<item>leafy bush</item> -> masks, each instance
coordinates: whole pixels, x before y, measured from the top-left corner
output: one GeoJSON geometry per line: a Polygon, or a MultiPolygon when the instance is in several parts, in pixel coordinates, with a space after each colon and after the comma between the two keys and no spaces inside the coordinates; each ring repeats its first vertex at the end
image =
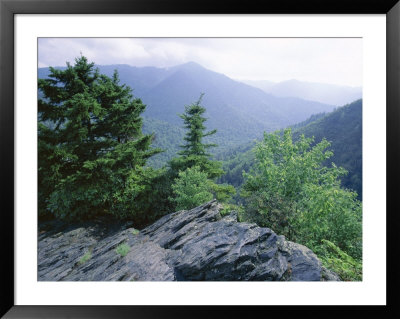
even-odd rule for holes
{"type": "Polygon", "coordinates": [[[244,217],[249,220],[271,228],[278,233],[285,235],[289,239],[306,245],[312,249],[320,245],[323,238],[330,241],[355,258],[361,259],[362,212],[361,204],[356,198],[357,194],[341,188],[339,177],[346,173],[344,169],[336,167],[332,162],[332,167],[327,167],[322,164],[332,156],[332,152],[326,149],[331,145],[325,140],[311,147],[313,139],[302,136],[297,142],[293,143],[291,129],[286,129],[282,137],[279,133],[271,134],[264,134],[264,140],[256,145],[255,152],[256,164],[249,174],[244,174],[246,179],[242,193],[246,200],[247,206],[244,217]]]}
{"type": "Polygon", "coordinates": [[[233,194],[237,193],[236,192],[235,188],[231,185],[225,184],[217,184],[210,180],[209,181],[209,187],[214,196],[219,202],[224,203],[230,200],[233,194]]]}
{"type": "Polygon", "coordinates": [[[327,239],[356,259],[361,259],[362,255],[362,208],[361,203],[356,199],[358,194],[335,186],[328,187],[321,185],[305,185],[303,194],[305,195],[300,202],[301,210],[293,221],[293,224],[296,229],[296,238],[305,245],[311,248],[318,246],[323,240],[327,239]]]}
{"type": "Polygon", "coordinates": [[[208,178],[207,174],[201,171],[199,167],[196,166],[192,168],[187,168],[185,171],[179,172],[178,176],[175,180],[174,184],[172,185],[173,193],[176,197],[171,198],[176,204],[176,210],[190,209],[212,200],[213,196],[209,188],[208,178]]]}
{"type": "Polygon", "coordinates": [[[235,204],[225,203],[223,203],[222,206],[223,207],[220,211],[221,216],[229,215],[232,211],[238,212],[237,213],[239,223],[241,221],[241,215],[243,212],[243,207],[235,204]]]}

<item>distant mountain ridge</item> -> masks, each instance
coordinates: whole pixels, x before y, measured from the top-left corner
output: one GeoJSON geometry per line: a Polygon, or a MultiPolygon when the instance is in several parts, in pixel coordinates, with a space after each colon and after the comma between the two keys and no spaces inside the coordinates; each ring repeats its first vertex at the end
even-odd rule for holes
{"type": "MultiPolygon", "coordinates": [[[[216,152],[248,142],[258,137],[265,131],[270,132],[303,121],[313,114],[332,111],[335,106],[331,104],[327,104],[290,97],[277,97],[267,93],[260,89],[231,79],[225,75],[209,70],[194,62],[191,62],[168,68],[144,67],[135,67],[127,65],[115,65],[97,66],[100,72],[110,77],[116,68],[120,77],[120,82],[127,85],[133,89],[133,94],[138,97],[147,105],[144,113],[145,127],[151,127],[156,136],[155,146],[176,150],[183,141],[174,139],[172,144],[165,145],[165,139],[157,138],[167,134],[166,127],[170,125],[182,127],[183,121],[178,115],[184,112],[184,107],[197,101],[201,93],[205,93],[202,104],[207,110],[205,115],[208,119],[206,123],[207,129],[217,129],[217,134],[209,138],[211,142],[218,144],[220,148],[213,150],[216,152]],[[155,120],[151,124],[147,121],[152,119],[155,120]]],[[[49,68],[38,68],[38,78],[44,78],[48,76],[49,68]]],[[[163,162],[171,157],[166,158],[159,155],[163,162]]]]}
{"type": "MultiPolygon", "coordinates": [[[[293,98],[278,98],[266,93],[259,89],[231,79],[223,74],[211,71],[194,62],[190,62],[169,68],[143,67],[135,67],[123,64],[115,65],[97,66],[101,73],[111,76],[116,68],[119,73],[121,82],[131,87],[135,96],[140,97],[147,106],[146,115],[173,123],[180,123],[180,119],[175,115],[184,111],[184,105],[195,102],[201,93],[205,93],[203,103],[209,113],[216,113],[217,109],[233,112],[239,117],[244,115],[247,119],[260,124],[268,130],[272,130],[302,121],[312,114],[326,111],[330,111],[335,107],[331,104],[325,104],[293,98]],[[175,114],[167,114],[172,110],[175,114]]],[[[49,68],[39,68],[39,78],[47,77],[49,68]]],[[[223,112],[225,116],[228,114],[223,112]]]]}
{"type": "Polygon", "coordinates": [[[311,100],[323,103],[333,104],[339,106],[352,102],[358,99],[362,98],[362,88],[360,87],[341,86],[337,85],[322,83],[305,82],[293,79],[276,83],[269,81],[242,81],[245,83],[259,88],[268,93],[278,97],[295,97],[307,100],[311,100]]]}

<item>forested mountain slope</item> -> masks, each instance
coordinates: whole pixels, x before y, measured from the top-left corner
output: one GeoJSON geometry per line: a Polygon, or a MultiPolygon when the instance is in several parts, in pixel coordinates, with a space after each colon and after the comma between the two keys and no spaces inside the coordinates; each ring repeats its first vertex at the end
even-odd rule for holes
{"type": "Polygon", "coordinates": [[[344,187],[353,189],[358,193],[360,200],[362,197],[362,100],[358,100],[350,104],[342,107],[320,119],[310,123],[306,126],[295,129],[293,134],[295,138],[303,134],[307,137],[315,136],[315,142],[319,142],[324,137],[331,142],[331,147],[335,155],[328,160],[344,168],[349,171],[348,175],[342,178],[342,183],[344,187]]]}
{"type": "MultiPolygon", "coordinates": [[[[326,138],[330,143],[334,156],[329,159],[327,164],[334,163],[338,166],[344,167],[348,171],[348,175],[342,177],[342,185],[347,188],[357,191],[360,199],[362,199],[362,99],[339,108],[332,112],[325,115],[320,114],[312,117],[317,119],[313,121],[307,120],[293,127],[293,136],[295,141],[302,133],[307,137],[315,136],[315,143],[321,142],[322,138],[326,138]]],[[[220,156],[220,159],[224,158],[224,169],[227,173],[221,177],[221,182],[225,182],[237,186],[241,185],[243,181],[242,170],[248,171],[252,164],[254,157],[251,150],[254,143],[242,147],[235,151],[231,151],[231,156],[227,153],[220,156]]]]}

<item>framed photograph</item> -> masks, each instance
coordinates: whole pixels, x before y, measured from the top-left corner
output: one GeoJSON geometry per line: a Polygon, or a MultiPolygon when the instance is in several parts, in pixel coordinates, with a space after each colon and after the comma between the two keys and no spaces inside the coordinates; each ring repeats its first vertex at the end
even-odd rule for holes
{"type": "Polygon", "coordinates": [[[266,311],[300,313],[330,309],[339,315],[376,311],[377,315],[388,316],[398,312],[394,299],[393,261],[396,194],[399,124],[399,25],[400,5],[395,1],[351,1],[342,6],[336,2],[288,1],[270,4],[225,5],[221,3],[170,1],[1,1],[1,55],[0,110],[3,217],[2,298],[1,314],[8,318],[31,317],[96,317],[103,318],[179,316],[239,313],[254,311],[256,306],[271,306],[266,311]]]}

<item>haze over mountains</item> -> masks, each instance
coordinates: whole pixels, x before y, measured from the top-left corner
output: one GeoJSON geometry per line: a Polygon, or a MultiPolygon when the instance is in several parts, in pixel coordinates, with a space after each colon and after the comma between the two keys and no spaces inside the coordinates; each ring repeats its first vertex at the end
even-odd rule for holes
{"type": "Polygon", "coordinates": [[[333,104],[339,106],[341,106],[356,100],[362,98],[362,88],[360,87],[341,86],[337,85],[322,83],[304,82],[293,79],[291,80],[284,81],[276,83],[269,81],[242,81],[245,83],[261,89],[267,93],[280,97],[294,97],[321,102],[322,103],[333,104]]]}

